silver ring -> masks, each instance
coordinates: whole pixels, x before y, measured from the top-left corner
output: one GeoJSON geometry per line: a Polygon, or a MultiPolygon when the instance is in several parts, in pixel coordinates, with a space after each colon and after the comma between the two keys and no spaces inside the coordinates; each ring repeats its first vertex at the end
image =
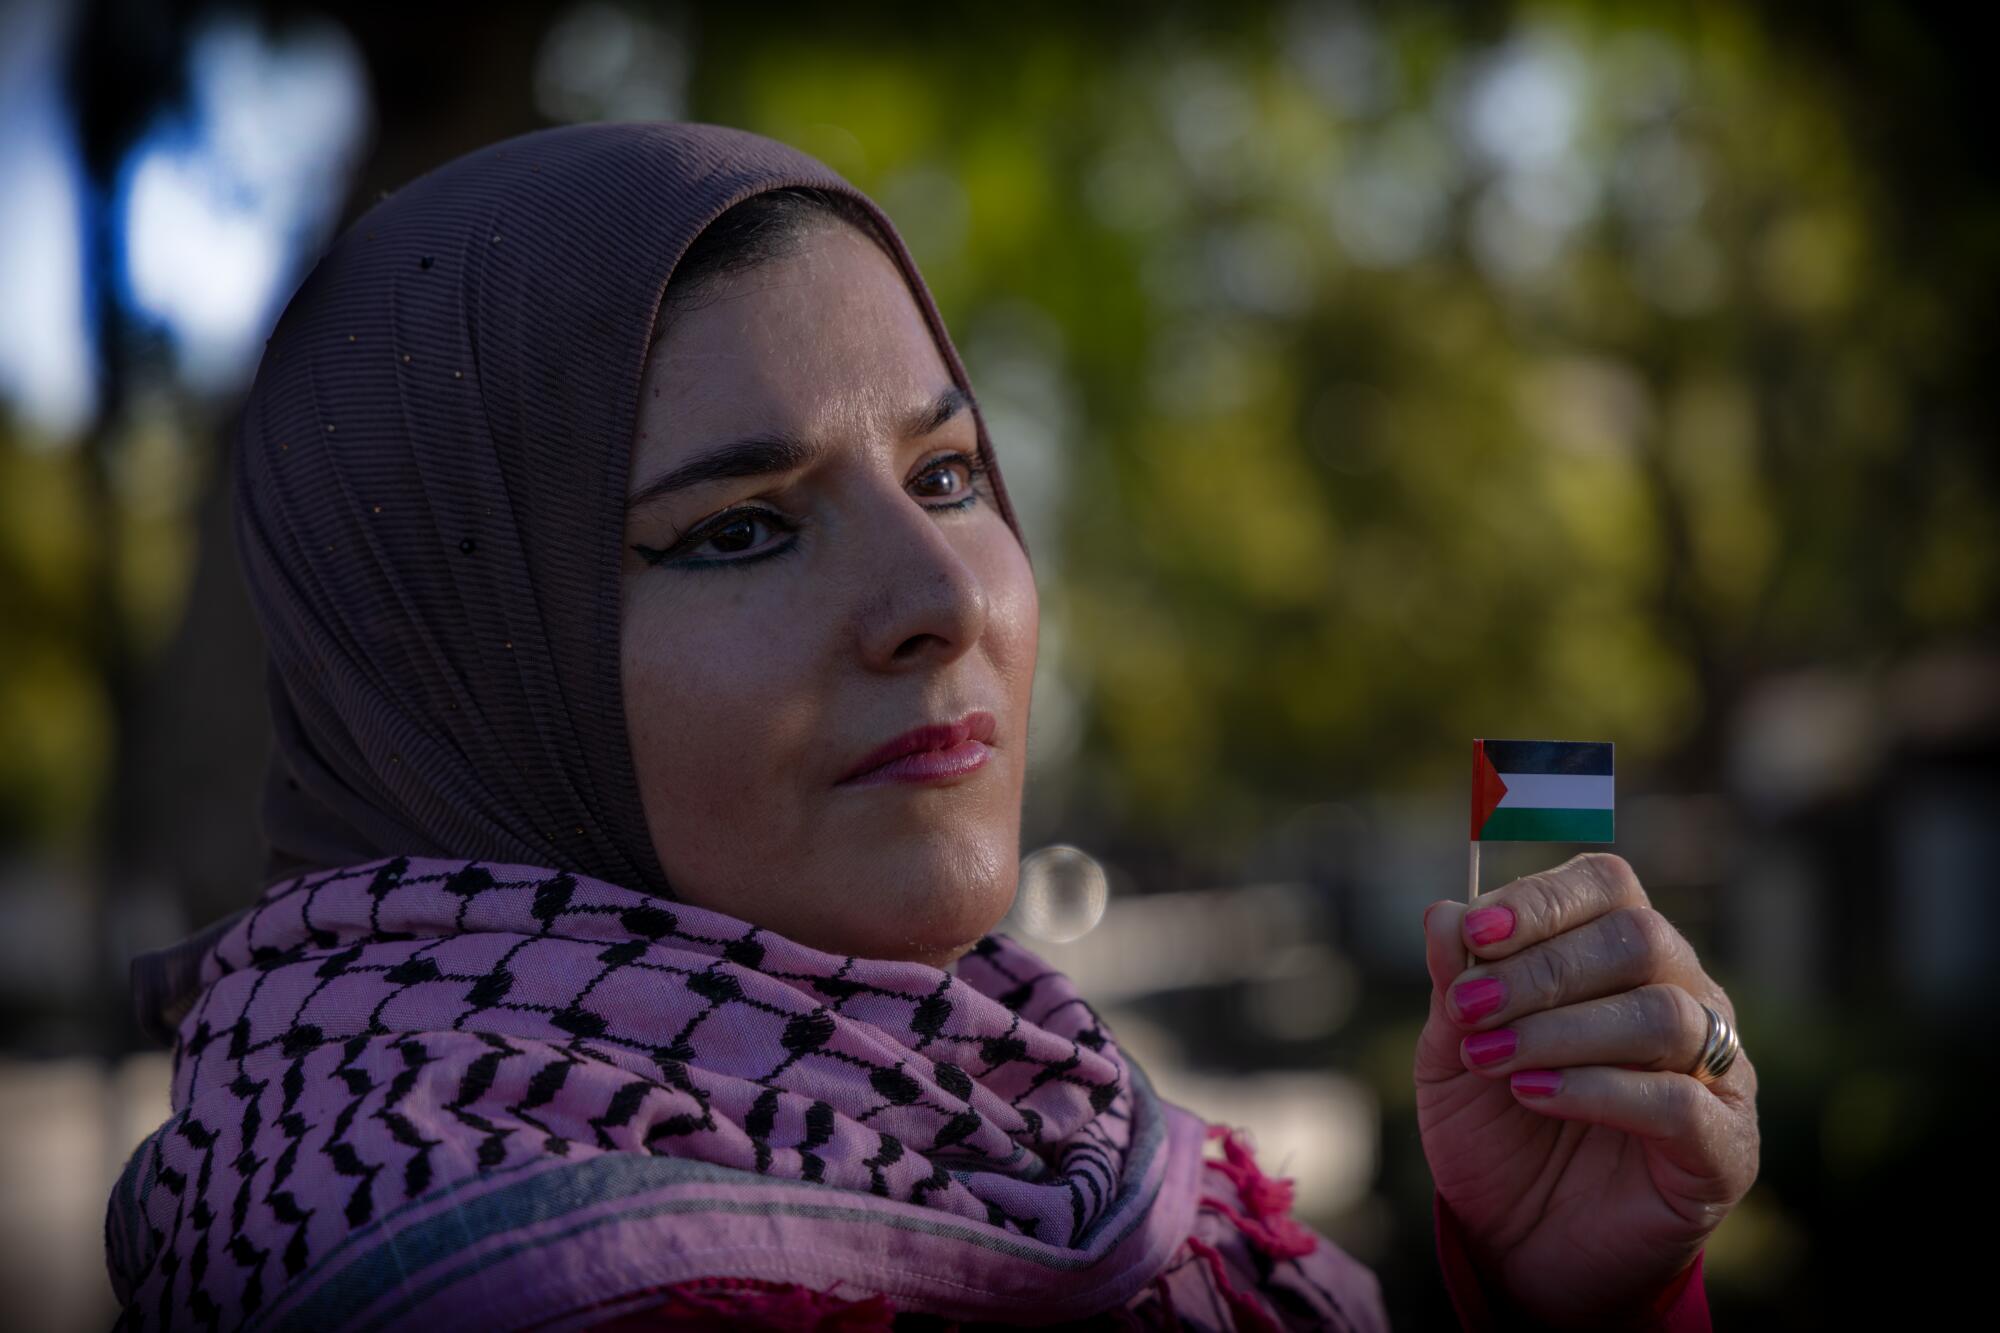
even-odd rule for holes
{"type": "Polygon", "coordinates": [[[1720,1078],[1732,1065],[1740,1052],[1740,1041],[1731,1024],[1712,1006],[1701,1003],[1708,1016],[1708,1027],[1703,1046],[1689,1074],[1704,1084],[1709,1084],[1720,1078]]]}

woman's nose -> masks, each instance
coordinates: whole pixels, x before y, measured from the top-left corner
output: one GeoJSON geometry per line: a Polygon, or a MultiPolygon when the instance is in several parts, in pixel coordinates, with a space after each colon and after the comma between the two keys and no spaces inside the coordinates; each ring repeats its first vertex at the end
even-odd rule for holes
{"type": "Polygon", "coordinates": [[[989,612],[989,591],[972,558],[973,545],[955,538],[954,526],[965,532],[964,515],[949,510],[942,514],[900,490],[886,501],[873,499],[855,526],[856,579],[863,592],[857,619],[862,648],[872,663],[889,670],[933,659],[947,662],[966,652],[983,635],[989,612]]]}

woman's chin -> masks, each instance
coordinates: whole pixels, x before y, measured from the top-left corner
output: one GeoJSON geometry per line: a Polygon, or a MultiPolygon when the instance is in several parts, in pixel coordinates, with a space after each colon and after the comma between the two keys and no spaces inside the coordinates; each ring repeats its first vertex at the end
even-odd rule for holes
{"type": "Polygon", "coordinates": [[[920,826],[890,830],[832,826],[803,837],[795,854],[729,865],[726,873],[704,874],[698,864],[668,869],[681,900],[728,914],[800,943],[829,953],[879,959],[921,961],[937,967],[958,956],[1000,923],[1013,903],[1019,874],[1019,824],[1016,810],[1000,818],[931,819],[920,826]]]}
{"type": "Polygon", "coordinates": [[[832,951],[873,958],[922,962],[939,967],[958,957],[998,924],[1011,904],[1014,885],[1010,880],[1003,889],[988,879],[954,888],[943,888],[939,877],[914,874],[890,877],[885,881],[899,890],[907,884],[913,891],[888,893],[874,902],[866,920],[827,923],[826,935],[846,941],[848,946],[832,951]]]}
{"type": "Polygon", "coordinates": [[[967,910],[945,914],[937,911],[937,904],[912,905],[911,913],[902,914],[856,940],[856,948],[843,951],[879,959],[914,961],[941,967],[964,954],[976,941],[996,926],[1006,911],[1004,901],[992,910],[967,910]],[[923,908],[930,908],[929,915],[916,915],[923,908]]]}

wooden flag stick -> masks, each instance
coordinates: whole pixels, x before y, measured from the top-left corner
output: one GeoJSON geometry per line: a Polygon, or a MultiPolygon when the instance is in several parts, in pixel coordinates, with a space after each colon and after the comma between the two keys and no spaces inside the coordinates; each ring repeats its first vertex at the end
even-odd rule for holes
{"type": "MultiPolygon", "coordinates": [[[[1476,839],[1469,842],[1468,906],[1476,905],[1480,890],[1479,886],[1480,872],[1480,843],[1476,839]]],[[[1467,951],[1464,967],[1469,967],[1480,961],[1467,951]]]]}

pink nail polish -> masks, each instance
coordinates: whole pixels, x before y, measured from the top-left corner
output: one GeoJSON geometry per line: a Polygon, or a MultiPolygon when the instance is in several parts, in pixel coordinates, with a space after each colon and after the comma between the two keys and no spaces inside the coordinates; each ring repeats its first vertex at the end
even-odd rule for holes
{"type": "Polygon", "coordinates": [[[1465,1054],[1476,1065],[1490,1065],[1511,1057],[1517,1048],[1518,1042],[1517,1034],[1511,1028],[1501,1028],[1472,1035],[1464,1041],[1465,1054]]]}
{"type": "Polygon", "coordinates": [[[1515,1071],[1510,1077],[1511,1087],[1518,1095],[1532,1097],[1545,1097],[1553,1095],[1560,1091],[1562,1080],[1560,1072],[1548,1070],[1515,1071]]]}
{"type": "Polygon", "coordinates": [[[1473,944],[1482,946],[1508,938],[1515,929],[1516,919],[1511,910],[1504,906],[1496,905],[1476,909],[1468,913],[1464,922],[1467,937],[1473,944]]]}
{"type": "Polygon", "coordinates": [[[1505,986],[1499,979],[1490,977],[1457,983],[1449,991],[1449,1000],[1460,1021],[1470,1023],[1496,1011],[1505,1003],[1505,986]]]}

